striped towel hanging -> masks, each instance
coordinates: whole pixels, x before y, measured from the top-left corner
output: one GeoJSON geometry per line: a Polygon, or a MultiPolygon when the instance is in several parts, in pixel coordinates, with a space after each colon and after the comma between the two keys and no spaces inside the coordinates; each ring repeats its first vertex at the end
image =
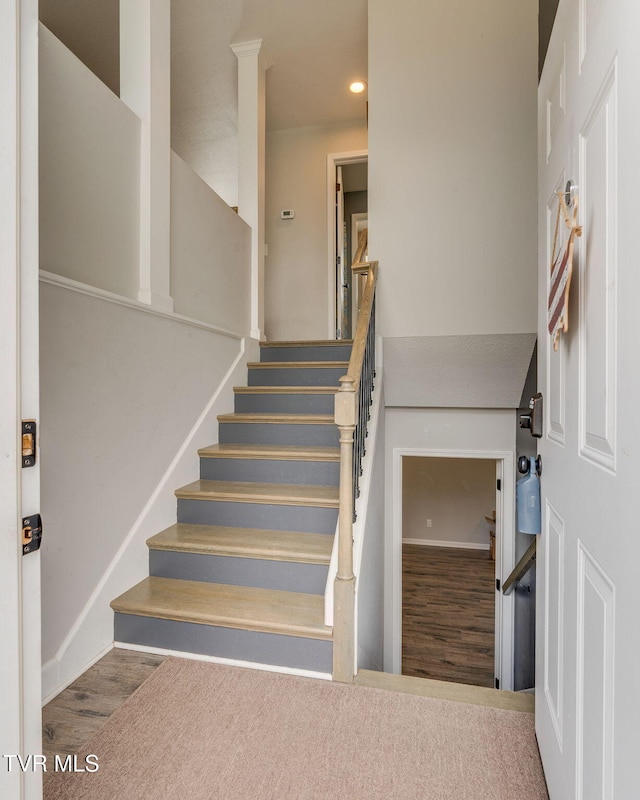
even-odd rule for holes
{"type": "Polygon", "coordinates": [[[558,191],[558,212],[553,247],[549,290],[547,322],[549,334],[553,337],[554,350],[558,349],[560,333],[566,333],[568,329],[568,307],[572,273],[574,244],[575,236],[581,236],[582,228],[577,225],[578,200],[575,196],[572,203],[574,216],[570,216],[564,197],[564,192],[558,191]],[[561,214],[570,231],[569,236],[563,249],[556,254],[556,250],[561,214]]]}

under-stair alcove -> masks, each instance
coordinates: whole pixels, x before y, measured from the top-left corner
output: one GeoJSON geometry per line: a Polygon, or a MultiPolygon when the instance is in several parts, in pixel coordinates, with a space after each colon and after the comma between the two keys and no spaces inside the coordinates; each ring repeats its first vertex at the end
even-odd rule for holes
{"type": "MultiPolygon", "coordinates": [[[[489,334],[477,336],[439,336],[384,339],[385,357],[384,382],[385,386],[386,524],[387,572],[385,578],[386,613],[385,622],[385,672],[402,672],[402,613],[403,463],[409,458],[485,459],[497,463],[495,503],[485,509],[484,515],[490,516],[495,507],[497,519],[495,578],[504,581],[514,567],[520,547],[515,527],[515,495],[517,443],[517,413],[530,367],[536,334],[489,334]]],[[[514,630],[515,608],[514,598],[495,590],[496,616],[495,685],[503,689],[514,689],[514,630]]]]}

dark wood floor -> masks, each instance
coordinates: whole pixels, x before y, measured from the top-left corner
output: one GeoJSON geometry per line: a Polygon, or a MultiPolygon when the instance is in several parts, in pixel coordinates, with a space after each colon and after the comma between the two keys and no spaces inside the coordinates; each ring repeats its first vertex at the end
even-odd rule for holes
{"type": "Polygon", "coordinates": [[[494,655],[495,563],[490,559],[488,551],[411,545],[403,545],[403,622],[402,673],[406,675],[490,687],[494,687],[494,655]]]}
{"type": "Polygon", "coordinates": [[[111,715],[151,674],[165,657],[120,649],[113,649],[46,705],[43,709],[43,754],[52,762],[55,755],[74,755],[98,731],[111,715]]]}

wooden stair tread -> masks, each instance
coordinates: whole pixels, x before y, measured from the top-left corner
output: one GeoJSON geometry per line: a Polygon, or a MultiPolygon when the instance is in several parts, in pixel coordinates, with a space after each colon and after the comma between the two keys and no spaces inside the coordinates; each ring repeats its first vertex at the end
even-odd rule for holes
{"type": "Polygon", "coordinates": [[[338,391],[338,387],[334,386],[272,386],[264,385],[262,386],[244,386],[234,387],[234,392],[238,394],[330,394],[334,394],[338,391]]]}
{"type": "Polygon", "coordinates": [[[234,444],[225,443],[216,444],[203,448],[198,451],[199,456],[205,458],[219,458],[273,460],[320,461],[336,462],[340,461],[339,448],[335,447],[311,446],[276,445],[248,444],[234,444]]]}
{"type": "Polygon", "coordinates": [[[297,532],[201,525],[178,523],[150,538],[147,543],[150,549],[177,552],[184,552],[214,555],[328,565],[330,561],[333,545],[333,537],[329,535],[297,532]]]}
{"type": "Polygon", "coordinates": [[[335,419],[333,414],[299,414],[277,413],[229,413],[220,415],[217,418],[219,422],[230,423],[243,423],[282,424],[312,424],[331,425],[335,424],[335,419]]]}
{"type": "Polygon", "coordinates": [[[177,580],[169,578],[148,577],[113,601],[110,606],[117,613],[128,614],[210,625],[328,640],[332,637],[332,629],[324,625],[324,598],[320,595],[192,581],[177,580]]]}
{"type": "Polygon", "coordinates": [[[281,348],[315,347],[326,346],[349,346],[353,344],[353,339],[348,340],[320,340],[298,341],[275,341],[271,342],[267,341],[260,342],[260,348],[266,348],[274,347],[281,348]]]}
{"type": "Polygon", "coordinates": [[[175,493],[179,499],[217,500],[241,502],[338,508],[338,487],[314,485],[256,483],[233,481],[217,481],[200,479],[179,489],[175,493]]]}
{"type": "Polygon", "coordinates": [[[273,362],[249,362],[246,366],[250,369],[322,369],[326,368],[330,369],[343,368],[347,371],[349,365],[349,361],[300,361],[296,362],[282,361],[277,361],[273,362]]]}

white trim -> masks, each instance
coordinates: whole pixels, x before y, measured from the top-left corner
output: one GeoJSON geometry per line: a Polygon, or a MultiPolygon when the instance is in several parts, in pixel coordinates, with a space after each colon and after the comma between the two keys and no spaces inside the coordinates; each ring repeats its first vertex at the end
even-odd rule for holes
{"type": "Polygon", "coordinates": [[[256,40],[247,41],[236,43],[230,43],[230,47],[238,59],[246,57],[259,57],[259,64],[262,69],[267,70],[272,66],[273,60],[262,38],[256,40]]]}
{"type": "Polygon", "coordinates": [[[241,340],[245,338],[243,334],[225,329],[214,325],[155,307],[142,302],[73,280],[56,274],[41,270],[40,275],[41,282],[91,297],[146,313],[205,330],[234,339],[241,340]]]}
{"type": "Polygon", "coordinates": [[[120,642],[114,642],[115,648],[190,660],[205,662],[269,672],[332,681],[332,674],[282,666],[257,663],[206,655],[185,652],[120,642]]]}
{"type": "Polygon", "coordinates": [[[59,685],[59,672],[60,662],[55,658],[49,660],[42,668],[42,681],[43,687],[48,684],[57,686],[47,696],[43,697],[42,702],[43,707],[82,675],[92,666],[96,663],[114,648],[113,642],[111,642],[88,662],[84,664],[73,673],[65,678],[63,683],[59,685]]]}
{"type": "Polygon", "coordinates": [[[368,161],[368,149],[339,153],[331,153],[327,155],[327,246],[328,268],[328,339],[335,339],[336,318],[335,309],[335,261],[333,251],[336,235],[335,215],[334,211],[335,201],[336,167],[340,165],[368,161]]]}
{"type": "Polygon", "coordinates": [[[401,543],[422,546],[467,549],[488,551],[490,548],[490,543],[464,542],[437,540],[430,540],[411,538],[403,538],[401,543]]]}
{"type": "MultiPolygon", "coordinates": [[[[496,550],[495,575],[502,581],[507,577],[515,563],[515,456],[513,451],[401,448],[393,448],[393,466],[392,471],[393,493],[392,543],[389,559],[391,575],[391,617],[392,671],[400,675],[402,660],[402,459],[406,456],[496,460],[496,478],[501,480],[502,490],[496,493],[496,550]]],[[[496,591],[495,675],[499,679],[501,689],[513,690],[514,592],[506,596],[500,591],[496,591]]]]}

